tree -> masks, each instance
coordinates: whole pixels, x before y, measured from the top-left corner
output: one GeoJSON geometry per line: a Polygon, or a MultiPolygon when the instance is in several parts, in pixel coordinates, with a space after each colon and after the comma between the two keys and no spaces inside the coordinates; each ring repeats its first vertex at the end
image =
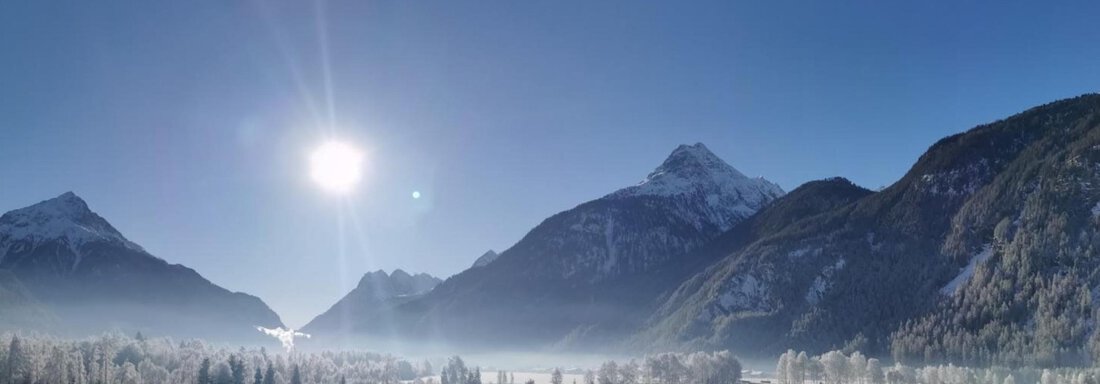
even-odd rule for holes
{"type": "Polygon", "coordinates": [[[466,384],[482,384],[481,380],[480,369],[479,367],[475,367],[474,371],[471,371],[467,376],[466,380],[466,384]]]}
{"type": "Polygon", "coordinates": [[[831,351],[821,356],[821,361],[824,367],[825,375],[828,382],[835,384],[840,384],[846,382],[849,374],[849,363],[844,354],[838,351],[831,351]]]}
{"type": "Polygon", "coordinates": [[[875,358],[867,359],[867,364],[868,378],[872,384],[885,384],[885,375],[880,360],[875,358]]]}
{"type": "Polygon", "coordinates": [[[800,384],[805,383],[808,366],[810,364],[809,359],[805,351],[799,352],[799,353],[792,361],[791,367],[794,367],[791,379],[797,383],[800,384]]]}
{"type": "Polygon", "coordinates": [[[598,371],[597,378],[597,384],[617,384],[618,374],[618,367],[616,362],[612,361],[609,361],[602,364],[598,371]]]}
{"type": "Polygon", "coordinates": [[[790,360],[792,351],[788,351],[780,355],[777,363],[776,370],[776,380],[778,384],[790,384],[789,371],[790,360]]]}
{"type": "Polygon", "coordinates": [[[561,371],[557,368],[556,368],[552,371],[551,378],[551,383],[554,384],[563,384],[563,376],[561,371]]]}
{"type": "Polygon", "coordinates": [[[233,375],[232,370],[229,363],[225,362],[221,362],[214,367],[214,377],[213,382],[216,384],[234,384],[234,379],[233,375]]]}
{"type": "Polygon", "coordinates": [[[867,361],[865,356],[858,351],[854,351],[849,358],[849,374],[857,383],[864,384],[864,379],[867,375],[867,361]]]}
{"type": "Polygon", "coordinates": [[[293,384],[302,384],[302,381],[300,371],[298,365],[295,364],[293,367],[293,371],[290,383],[293,384]]]}
{"type": "Polygon", "coordinates": [[[267,367],[262,384],[276,384],[275,377],[276,373],[272,364],[269,361],[267,367]]]}
{"type": "Polygon", "coordinates": [[[261,369],[258,367],[254,369],[253,384],[263,384],[263,375],[261,369]]]}
{"type": "Polygon", "coordinates": [[[807,374],[808,378],[812,381],[817,382],[823,379],[825,372],[824,366],[819,357],[814,357],[808,361],[806,369],[807,374]]]}
{"type": "Polygon", "coordinates": [[[135,366],[133,363],[127,361],[123,364],[121,368],[117,373],[116,382],[120,384],[138,384],[140,379],[135,366]]]}
{"type": "Polygon", "coordinates": [[[209,358],[204,358],[201,363],[198,375],[197,384],[213,384],[211,373],[210,374],[211,363],[209,358]]]}
{"type": "Polygon", "coordinates": [[[18,336],[13,336],[9,346],[7,363],[6,364],[6,371],[7,383],[16,383],[18,379],[22,379],[25,374],[23,371],[27,358],[24,353],[21,340],[18,336]]]}
{"type": "Polygon", "coordinates": [[[232,384],[245,384],[245,378],[246,372],[243,359],[242,359],[235,355],[230,355],[228,363],[230,369],[231,375],[232,384]]]}
{"type": "MultiPolygon", "coordinates": [[[[460,356],[452,356],[448,361],[447,365],[443,367],[441,375],[441,384],[467,384],[472,378],[469,370],[460,356]]],[[[478,381],[480,381],[480,376],[478,373],[478,381]]]]}
{"type": "Polygon", "coordinates": [[[638,384],[640,374],[638,365],[635,361],[631,360],[629,363],[621,365],[619,369],[618,375],[620,384],[638,384]]]}
{"type": "Polygon", "coordinates": [[[1044,369],[1042,372],[1040,382],[1042,384],[1059,384],[1058,377],[1054,374],[1048,369],[1044,369]]]}

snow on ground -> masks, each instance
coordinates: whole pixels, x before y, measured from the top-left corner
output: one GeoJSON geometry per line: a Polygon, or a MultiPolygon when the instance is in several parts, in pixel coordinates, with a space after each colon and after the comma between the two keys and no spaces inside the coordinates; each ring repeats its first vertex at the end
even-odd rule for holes
{"type": "Polygon", "coordinates": [[[969,279],[973,274],[975,269],[978,264],[983,262],[989,258],[992,254],[992,248],[990,244],[986,244],[980,252],[971,258],[967,265],[961,270],[959,274],[940,290],[941,293],[945,295],[954,295],[969,279]]]}
{"type": "MultiPolygon", "coordinates": [[[[533,380],[537,384],[551,384],[551,373],[547,372],[515,372],[507,371],[514,376],[515,382],[518,384],[524,383],[528,380],[533,380]]],[[[583,383],[584,375],[577,373],[563,373],[563,383],[567,384],[571,384],[575,381],[577,383],[583,383]]],[[[481,371],[481,382],[487,384],[496,384],[497,371],[481,371]]],[[[425,382],[430,378],[436,383],[440,382],[440,376],[422,377],[425,382]]]]}

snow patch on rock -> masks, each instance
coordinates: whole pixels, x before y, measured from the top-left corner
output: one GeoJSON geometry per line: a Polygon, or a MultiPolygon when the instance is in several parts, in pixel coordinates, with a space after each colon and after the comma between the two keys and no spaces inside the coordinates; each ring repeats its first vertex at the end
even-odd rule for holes
{"type": "Polygon", "coordinates": [[[811,305],[815,305],[820,302],[826,292],[832,283],[832,279],[836,272],[842,269],[846,263],[846,259],[840,258],[835,263],[824,268],[811,284],[804,297],[807,303],[811,305]]]}
{"type": "Polygon", "coordinates": [[[959,274],[944,286],[940,291],[940,293],[948,296],[953,295],[969,280],[978,264],[983,262],[992,256],[992,248],[991,244],[986,244],[979,253],[971,257],[967,265],[961,269],[959,274]]]}
{"type": "Polygon", "coordinates": [[[773,310],[773,305],[770,294],[770,286],[765,280],[751,274],[743,274],[733,278],[724,285],[716,301],[712,304],[712,315],[718,315],[713,312],[730,313],[742,311],[766,312],[773,310]]]}

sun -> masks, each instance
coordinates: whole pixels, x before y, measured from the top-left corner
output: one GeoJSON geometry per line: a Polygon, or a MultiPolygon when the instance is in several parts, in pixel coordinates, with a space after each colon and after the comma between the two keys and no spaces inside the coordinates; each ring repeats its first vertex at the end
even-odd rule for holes
{"type": "Polygon", "coordinates": [[[349,194],[362,178],[362,172],[363,155],[357,148],[346,142],[335,140],[331,140],[314,149],[310,156],[310,174],[313,181],[324,190],[337,194],[349,194]]]}

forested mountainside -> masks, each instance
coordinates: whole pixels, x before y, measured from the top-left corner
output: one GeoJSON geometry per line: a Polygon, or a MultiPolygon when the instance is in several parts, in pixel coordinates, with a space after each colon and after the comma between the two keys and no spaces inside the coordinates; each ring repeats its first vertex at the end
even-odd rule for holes
{"type": "MultiPolygon", "coordinates": [[[[1055,365],[1083,364],[1100,357],[1100,336],[1095,332],[1097,300],[1100,289],[1100,95],[1088,95],[1043,106],[985,128],[988,136],[1013,138],[1023,149],[1004,164],[1003,169],[974,192],[953,217],[942,249],[958,273],[941,290],[945,297],[930,313],[907,322],[893,335],[892,352],[901,360],[951,361],[962,364],[1055,365]]],[[[953,137],[944,140],[961,141],[966,137],[953,137]]]]}
{"type": "Polygon", "coordinates": [[[731,347],[741,351],[778,352],[794,346],[819,351],[847,346],[882,354],[892,345],[896,357],[909,359],[1015,363],[1034,358],[1040,363],[1081,360],[1093,322],[1091,298],[1097,284],[1095,254],[1099,194],[1094,189],[1097,173],[1100,95],[1088,95],[1052,103],[940,140],[929,149],[899,181],[881,191],[825,213],[809,216],[772,230],[747,245],[731,248],[731,254],[701,275],[689,280],[663,304],[643,334],[675,344],[703,348],[731,347]]]}
{"type": "Polygon", "coordinates": [[[213,284],[191,269],[152,256],[141,247],[127,239],[104,219],[90,210],[83,200],[71,192],[25,208],[11,211],[0,217],[0,273],[14,277],[41,306],[28,301],[24,315],[38,317],[40,307],[57,316],[60,324],[51,330],[64,334],[96,334],[113,329],[177,336],[209,337],[221,340],[256,340],[255,326],[277,327],[282,325],[280,318],[258,298],[241,293],[231,292],[213,284]]]}

